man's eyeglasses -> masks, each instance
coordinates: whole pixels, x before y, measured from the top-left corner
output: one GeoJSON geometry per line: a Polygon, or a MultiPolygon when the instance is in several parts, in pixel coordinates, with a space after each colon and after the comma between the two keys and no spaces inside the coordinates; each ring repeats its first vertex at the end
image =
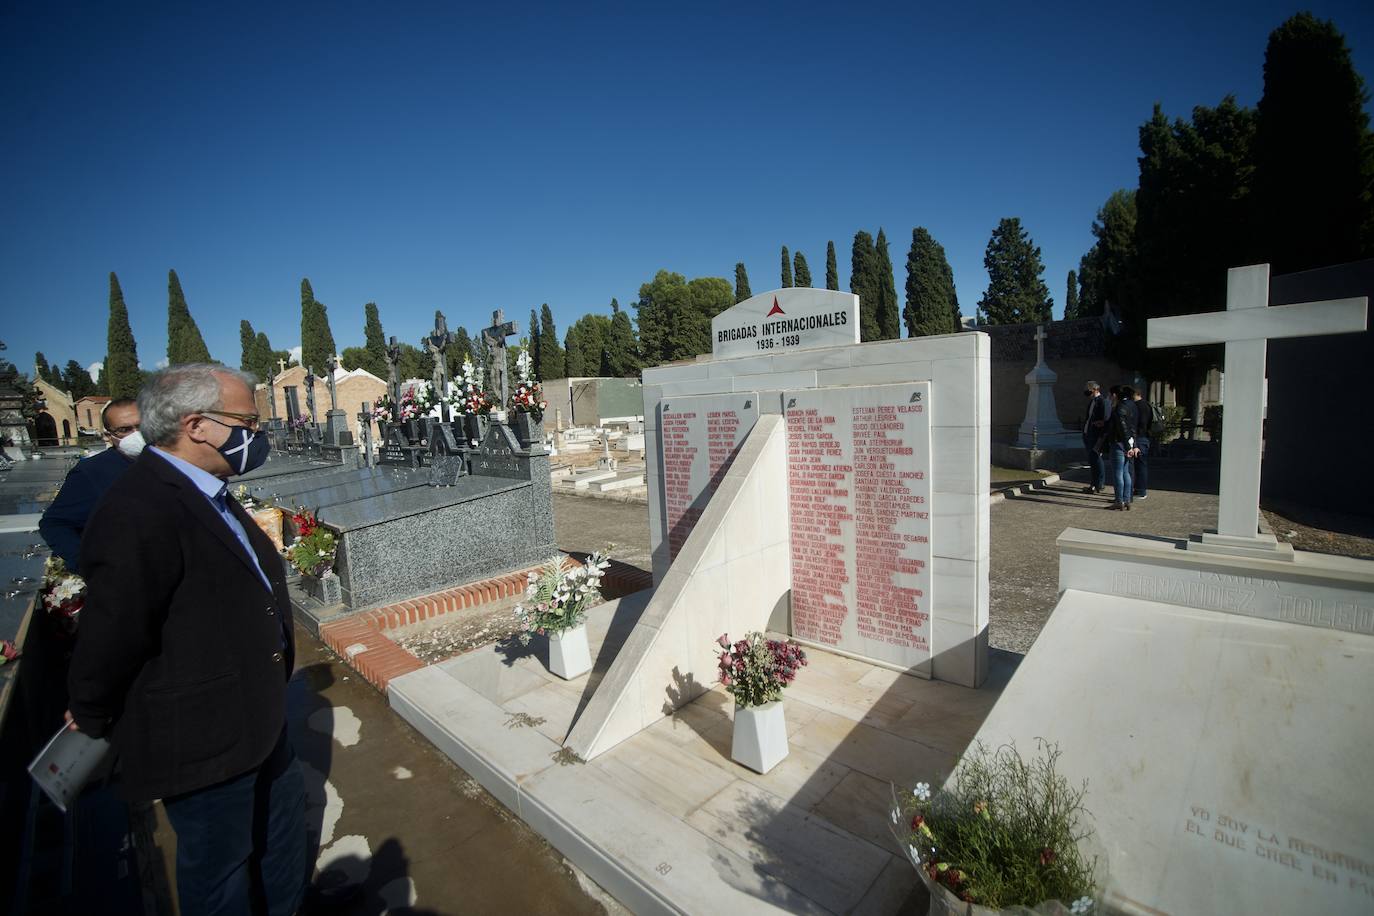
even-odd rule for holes
{"type": "Polygon", "coordinates": [[[107,428],[107,433],[115,437],[121,439],[129,435],[138,429],[138,425],[131,425],[127,426],[122,426],[111,428],[107,428]]]}
{"type": "Polygon", "coordinates": [[[214,414],[239,420],[251,431],[255,431],[259,428],[260,416],[256,414],[252,414],[238,413],[220,410],[203,411],[204,414],[214,414]]]}

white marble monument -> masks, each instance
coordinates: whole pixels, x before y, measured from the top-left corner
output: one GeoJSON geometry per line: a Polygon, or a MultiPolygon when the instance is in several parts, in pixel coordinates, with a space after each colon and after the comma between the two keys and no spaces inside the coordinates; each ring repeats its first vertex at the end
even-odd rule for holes
{"type": "Polygon", "coordinates": [[[1088,781],[1087,807],[1106,857],[1107,902],[1112,911],[1146,914],[1225,913],[1368,913],[1374,911],[1374,799],[1367,778],[1374,765],[1374,723],[1363,706],[1374,690],[1374,562],[1293,550],[1258,531],[1265,341],[1272,337],[1357,331],[1365,327],[1364,299],[1268,307],[1268,266],[1231,269],[1226,312],[1156,319],[1149,323],[1149,345],[1226,344],[1226,407],[1218,531],[1179,542],[1070,528],[1059,537],[1061,595],[1053,614],[976,737],[992,747],[1011,741],[1028,752],[1040,738],[1059,745],[1060,768],[1073,784],[1088,781]]]}
{"type": "Polygon", "coordinates": [[[857,340],[858,297],[819,290],[780,290],[756,296],[717,317],[713,359],[645,370],[646,462],[655,593],[567,738],[567,747],[586,760],[597,756],[698,696],[717,680],[714,638],[763,629],[788,632],[802,643],[900,672],[976,687],[987,677],[990,436],[990,339],[976,332],[859,344],[857,340]],[[775,300],[784,314],[828,315],[827,321],[776,330],[767,314],[775,300]],[[754,347],[775,332],[795,340],[754,347]],[[721,336],[722,328],[758,328],[721,336]]]}
{"type": "Polygon", "coordinates": [[[1028,388],[1026,412],[1018,431],[1016,446],[1024,448],[1049,449],[1062,448],[1082,449],[1081,434],[1066,430],[1058,415],[1054,394],[1054,387],[1058,375],[1045,363],[1044,346],[1047,337],[1045,327],[1042,323],[1036,327],[1037,360],[1035,365],[1024,378],[1028,388]]]}

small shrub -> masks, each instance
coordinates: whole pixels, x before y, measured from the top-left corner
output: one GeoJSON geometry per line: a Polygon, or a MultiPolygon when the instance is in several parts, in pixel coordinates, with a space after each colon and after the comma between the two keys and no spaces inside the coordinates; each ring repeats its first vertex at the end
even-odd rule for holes
{"type": "Polygon", "coordinates": [[[1096,858],[1087,859],[1079,846],[1093,833],[1080,822],[1088,812],[1082,805],[1087,783],[1075,789],[1056,770],[1059,748],[1040,741],[1038,756],[1027,762],[1011,744],[992,752],[980,742],[966,753],[950,784],[932,792],[928,783],[919,783],[914,791],[898,793],[904,800],[894,807],[893,817],[899,837],[905,834],[908,852],[932,883],[941,885],[964,901],[992,908],[1031,906],[1054,899],[1071,905],[1075,914],[1089,911],[1095,891],[1096,858]]]}

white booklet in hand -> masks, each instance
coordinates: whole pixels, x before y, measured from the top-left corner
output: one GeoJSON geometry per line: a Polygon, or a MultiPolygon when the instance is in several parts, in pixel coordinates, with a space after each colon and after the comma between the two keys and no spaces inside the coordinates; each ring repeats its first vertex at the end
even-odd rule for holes
{"type": "Polygon", "coordinates": [[[38,754],[28,768],[35,782],[64,813],[75,800],[86,784],[104,772],[112,751],[111,744],[104,738],[93,738],[65,723],[38,754]]]}

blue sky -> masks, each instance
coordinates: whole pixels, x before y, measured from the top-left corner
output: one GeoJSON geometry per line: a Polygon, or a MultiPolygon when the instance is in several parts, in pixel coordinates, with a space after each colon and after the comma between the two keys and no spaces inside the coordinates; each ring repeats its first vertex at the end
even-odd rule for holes
{"type": "MultiPolygon", "coordinates": [[[[364,302],[377,301],[387,333],[415,341],[442,308],[451,326],[484,327],[497,306],[525,326],[530,308],[549,302],[561,334],[581,314],[632,302],[657,269],[732,279],[735,261],[745,261],[755,292],[777,286],[780,245],[804,252],[820,285],[827,239],[835,241],[844,288],[854,231],[886,228],[900,291],[913,226],[926,226],[949,253],[964,314],[971,314],[986,285],[983,250],[1000,217],[1019,216],[1041,248],[1057,313],[1062,312],[1066,275],[1091,243],[1090,221],[1111,190],[1136,184],[1137,130],[1157,101],[1174,117],[1234,93],[1243,105],[1259,100],[1266,35],[1299,7],[1270,3],[1127,5],[971,3],[940,12],[913,5],[638,4],[464,9],[455,4],[81,4],[21,1],[0,10],[0,124],[4,125],[0,211],[0,336],[21,368],[41,349],[50,361],[91,363],[104,358],[108,270],[119,273],[144,367],[166,357],[166,270],[175,268],[214,357],[237,365],[239,321],[245,317],[282,349],[299,343],[299,279],[308,275],[341,347],[361,343],[364,302]]],[[[1320,3],[1310,8],[1342,29],[1365,79],[1374,79],[1374,15],[1365,3],[1320,3]]]]}

